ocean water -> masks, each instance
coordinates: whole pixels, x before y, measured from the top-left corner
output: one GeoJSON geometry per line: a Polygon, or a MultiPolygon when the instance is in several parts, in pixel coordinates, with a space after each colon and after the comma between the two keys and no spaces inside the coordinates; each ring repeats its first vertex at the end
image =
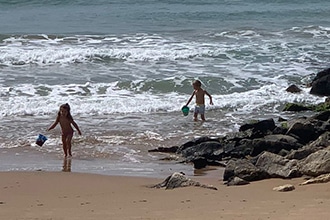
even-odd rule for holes
{"type": "Polygon", "coordinates": [[[280,116],[288,118],[295,116],[282,112],[283,105],[288,102],[300,102],[315,104],[324,101],[324,97],[311,96],[306,86],[319,70],[329,67],[330,52],[330,2],[323,0],[298,1],[238,0],[187,0],[183,1],[163,0],[114,0],[110,1],[98,0],[91,1],[83,0],[68,1],[50,0],[36,1],[32,0],[0,0],[0,170],[61,170],[64,163],[62,153],[59,127],[50,132],[45,131],[55,119],[60,105],[66,103],[71,105],[71,113],[83,132],[82,137],[76,134],[73,139],[73,155],[71,171],[122,175],[161,176],[174,171],[183,171],[193,175],[192,166],[160,160],[168,155],[148,153],[149,149],[179,145],[194,138],[206,135],[216,137],[238,130],[241,124],[252,119],[276,118],[280,116]],[[193,122],[192,117],[194,105],[190,105],[191,112],[187,117],[183,116],[180,109],[188,100],[193,90],[191,84],[194,79],[201,79],[204,88],[212,95],[214,105],[210,105],[206,96],[206,122],[193,122]],[[41,148],[33,143],[40,132],[49,138],[41,148]],[[304,90],[299,94],[289,94],[284,90],[293,83],[304,90]]]}

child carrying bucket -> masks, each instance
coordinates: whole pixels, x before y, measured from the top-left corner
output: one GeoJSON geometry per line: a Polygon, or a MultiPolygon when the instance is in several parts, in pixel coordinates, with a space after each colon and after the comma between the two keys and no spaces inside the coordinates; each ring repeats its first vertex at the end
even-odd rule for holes
{"type": "Polygon", "coordinates": [[[72,155],[71,148],[72,144],[71,143],[74,131],[71,125],[73,125],[78,132],[79,135],[81,135],[81,132],[78,126],[71,115],[70,111],[70,107],[68,103],[61,105],[56,119],[54,123],[47,129],[48,131],[56,127],[56,126],[59,122],[62,132],[62,136],[63,150],[66,158],[69,154],[70,158],[72,155]]]}
{"type": "MultiPolygon", "coordinates": [[[[184,111],[184,108],[188,106],[194,96],[196,97],[196,101],[194,113],[194,121],[195,121],[199,120],[197,118],[198,114],[200,114],[203,121],[205,121],[205,95],[207,95],[208,96],[210,100],[210,104],[213,105],[212,96],[205,90],[201,88],[201,83],[199,80],[195,80],[192,85],[193,85],[194,90],[191,96],[185,106],[182,108],[182,111],[184,111]]],[[[189,108],[188,109],[189,111],[189,108]]]]}

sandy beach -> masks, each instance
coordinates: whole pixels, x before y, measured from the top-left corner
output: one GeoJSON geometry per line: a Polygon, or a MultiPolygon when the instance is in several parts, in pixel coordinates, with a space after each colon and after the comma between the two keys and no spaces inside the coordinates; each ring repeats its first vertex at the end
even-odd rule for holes
{"type": "Polygon", "coordinates": [[[139,177],[112,176],[66,172],[46,172],[42,171],[28,172],[11,172],[0,172],[0,219],[12,220],[17,219],[36,220],[91,219],[95,220],[114,219],[210,219],[242,219],[246,220],[267,219],[288,219],[292,220],[315,219],[329,219],[330,183],[299,186],[304,180],[302,178],[287,180],[275,179],[253,182],[249,185],[228,187],[224,185],[221,179],[213,175],[190,177],[204,184],[211,184],[219,188],[216,190],[194,187],[177,188],[172,190],[149,188],[148,186],[162,182],[164,179],[158,179],[139,177]],[[297,188],[290,192],[275,192],[272,188],[285,184],[292,184],[297,188]]]}

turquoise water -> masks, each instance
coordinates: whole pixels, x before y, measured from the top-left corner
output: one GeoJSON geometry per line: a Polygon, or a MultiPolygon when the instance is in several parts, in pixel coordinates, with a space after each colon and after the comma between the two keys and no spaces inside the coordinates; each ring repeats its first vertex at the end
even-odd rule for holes
{"type": "Polygon", "coordinates": [[[324,0],[314,1],[266,1],[262,0],[232,1],[223,0],[185,1],[159,1],[155,0],[127,1],[99,1],[58,1],[50,0],[48,1],[1,1],[0,6],[1,29],[3,34],[116,34],[149,33],[177,32],[182,34],[197,33],[208,31],[215,31],[236,30],[245,28],[250,29],[283,30],[284,28],[289,29],[293,27],[314,25],[319,26],[327,26],[329,19],[328,10],[330,3],[324,0]]]}
{"type": "MultiPolygon", "coordinates": [[[[280,116],[293,117],[280,111],[286,102],[297,102],[316,103],[323,101],[323,97],[311,96],[306,84],[317,72],[329,66],[330,48],[330,16],[327,11],[330,5],[329,1],[238,1],[154,1],[150,0],[131,1],[0,1],[0,113],[0,148],[3,161],[14,161],[15,155],[20,158],[34,158],[44,154],[61,164],[60,129],[48,133],[44,131],[55,119],[60,104],[68,102],[71,106],[73,115],[84,135],[74,137],[74,159],[94,163],[93,169],[108,174],[123,171],[112,167],[127,165],[125,175],[136,165],[140,174],[160,172],[161,168],[153,169],[164,155],[148,154],[148,149],[178,145],[201,135],[219,136],[238,129],[241,124],[250,119],[276,118],[280,116]],[[187,117],[183,116],[180,109],[187,101],[192,91],[191,82],[196,79],[201,80],[205,89],[213,96],[214,105],[206,105],[206,123],[192,123],[192,113],[194,106],[190,105],[191,112],[187,117]],[[49,139],[42,148],[35,147],[34,142],[39,133],[45,133],[49,139]],[[296,84],[304,90],[301,94],[289,94],[284,91],[290,84],[296,84]],[[29,156],[22,157],[21,152],[29,156]]],[[[4,169],[36,169],[26,160],[0,166],[4,169]]],[[[76,165],[76,170],[84,170],[84,165],[76,165]]],[[[169,166],[177,166],[172,162],[167,162],[169,166]]],[[[40,165],[47,159],[41,159],[40,165]]]]}

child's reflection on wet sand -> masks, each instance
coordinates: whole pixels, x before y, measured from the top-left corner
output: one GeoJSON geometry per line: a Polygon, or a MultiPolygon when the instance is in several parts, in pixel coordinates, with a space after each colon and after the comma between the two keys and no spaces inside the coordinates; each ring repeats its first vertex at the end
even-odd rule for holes
{"type": "Polygon", "coordinates": [[[71,160],[72,162],[71,158],[69,158],[65,157],[63,160],[63,166],[62,171],[65,172],[71,172],[71,160]]]}

